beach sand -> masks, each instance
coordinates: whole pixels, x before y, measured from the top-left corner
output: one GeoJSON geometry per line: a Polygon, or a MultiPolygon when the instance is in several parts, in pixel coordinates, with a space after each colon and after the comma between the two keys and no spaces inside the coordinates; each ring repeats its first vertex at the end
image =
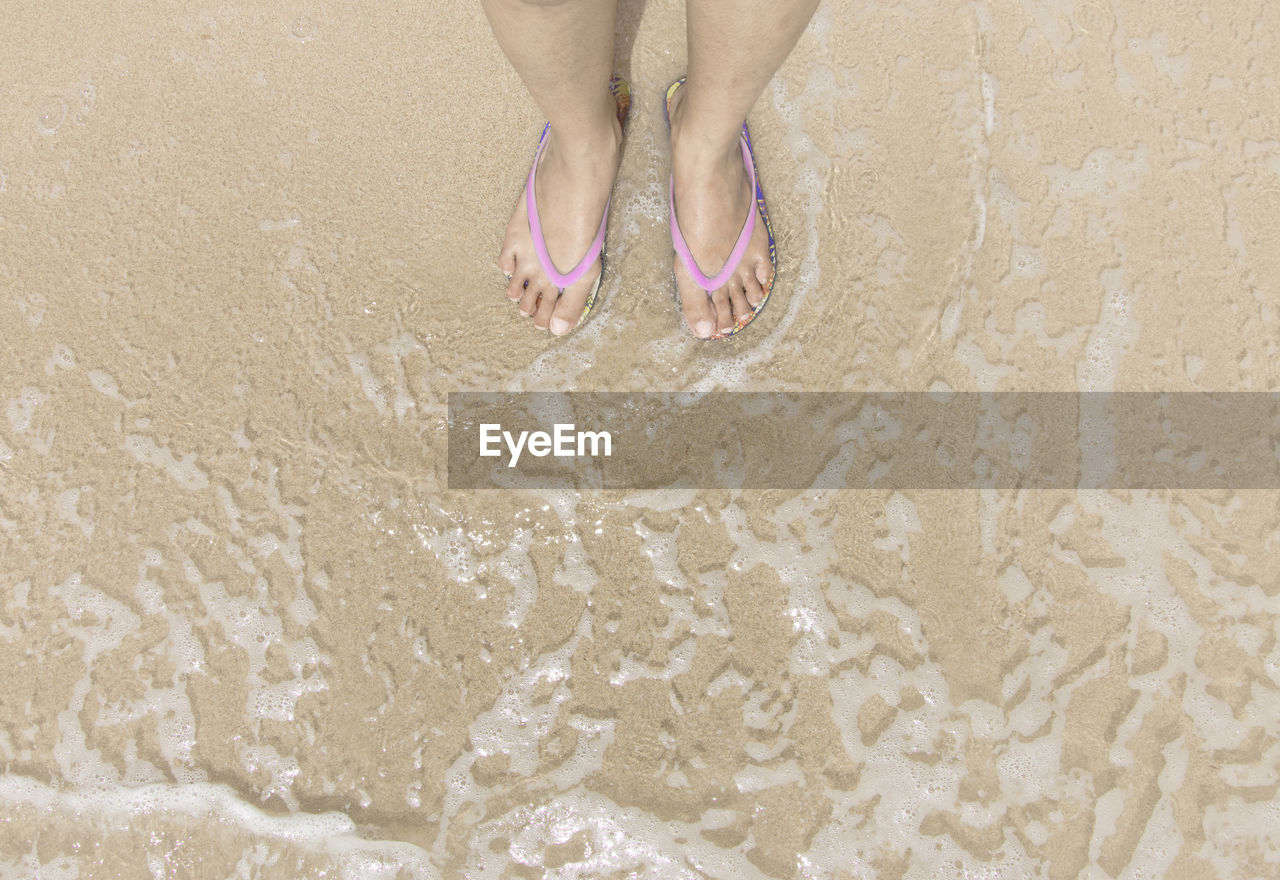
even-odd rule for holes
{"type": "Polygon", "coordinates": [[[613,208],[602,297],[582,330],[557,340],[517,316],[493,262],[543,122],[492,39],[478,4],[20,4],[4,11],[0,180],[0,877],[937,878],[1259,878],[1280,876],[1278,493],[1257,491],[448,492],[445,481],[445,394],[479,390],[1274,390],[1280,366],[1280,97],[1280,6],[1258,2],[825,3],[749,119],[780,250],[779,285],[762,317],[735,339],[705,344],[688,335],[673,299],[662,91],[684,68],[682,4],[622,2],[618,61],[635,95],[613,208]]]}

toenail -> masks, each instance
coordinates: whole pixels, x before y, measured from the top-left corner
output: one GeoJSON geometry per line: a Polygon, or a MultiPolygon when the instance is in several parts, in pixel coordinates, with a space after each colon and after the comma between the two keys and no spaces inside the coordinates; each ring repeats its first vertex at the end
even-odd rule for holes
{"type": "Polygon", "coordinates": [[[696,334],[702,338],[706,338],[710,336],[714,329],[712,322],[705,320],[697,322],[695,329],[696,334]]]}
{"type": "Polygon", "coordinates": [[[557,336],[566,334],[570,328],[569,322],[556,316],[551,322],[550,329],[557,336]]]}

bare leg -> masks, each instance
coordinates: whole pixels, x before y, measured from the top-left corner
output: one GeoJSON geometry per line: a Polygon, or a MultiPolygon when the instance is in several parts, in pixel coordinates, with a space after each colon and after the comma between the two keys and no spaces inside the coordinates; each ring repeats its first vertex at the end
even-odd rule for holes
{"type": "MultiPolygon", "coordinates": [[[[681,230],[701,271],[709,276],[717,273],[729,256],[749,213],[757,209],[737,141],[741,124],[770,79],[792,49],[818,5],[818,0],[687,0],[688,75],[686,84],[677,91],[672,108],[672,147],[675,200],[681,230]]],[[[678,257],[674,268],[686,320],[693,334],[704,338],[731,329],[737,318],[762,299],[772,271],[764,223],[757,221],[749,247],[732,279],[710,296],[696,285],[678,257]]]]}
{"type": "MultiPolygon", "coordinates": [[[[550,257],[558,270],[567,272],[581,260],[593,241],[616,176],[621,135],[608,85],[613,63],[613,44],[617,0],[481,0],[498,43],[552,126],[539,166],[536,186],[539,214],[550,257]]],[[[497,262],[511,278],[506,292],[525,315],[532,315],[536,326],[562,334],[574,328],[599,273],[599,265],[560,294],[540,266],[530,235],[523,194],[508,226],[497,262]]]]}

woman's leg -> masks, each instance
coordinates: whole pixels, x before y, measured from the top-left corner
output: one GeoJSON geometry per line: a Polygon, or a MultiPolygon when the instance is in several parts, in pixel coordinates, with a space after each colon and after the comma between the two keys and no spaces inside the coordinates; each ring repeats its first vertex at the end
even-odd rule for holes
{"type": "MultiPolygon", "coordinates": [[[[688,71],[686,84],[676,92],[672,110],[672,149],[675,198],[680,227],[698,266],[706,275],[716,275],[731,253],[749,212],[757,209],[737,141],[742,123],[763,89],[794,46],[818,5],[818,0],[687,0],[688,71]]],[[[737,318],[762,299],[771,274],[767,232],[758,219],[748,248],[731,280],[708,299],[706,292],[695,284],[679,258],[675,262],[675,273],[687,324],[697,337],[731,329],[737,318]]]]}
{"type": "MultiPolygon", "coordinates": [[[[578,263],[594,241],[616,174],[622,133],[608,86],[613,64],[613,44],[617,0],[481,0],[498,43],[552,126],[538,169],[536,187],[538,211],[549,254],[558,271],[567,271],[578,263]]],[[[497,264],[511,277],[507,295],[541,328],[564,334],[575,326],[599,272],[599,264],[560,294],[540,266],[532,242],[523,195],[506,231],[497,264]]]]}

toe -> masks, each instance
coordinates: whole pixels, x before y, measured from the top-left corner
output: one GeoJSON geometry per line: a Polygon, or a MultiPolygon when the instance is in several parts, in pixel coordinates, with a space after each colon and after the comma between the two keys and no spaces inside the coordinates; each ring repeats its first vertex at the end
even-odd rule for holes
{"type": "Polygon", "coordinates": [[[558,297],[558,291],[548,281],[540,289],[541,297],[534,315],[534,325],[540,329],[548,331],[552,316],[558,297]]]}
{"type": "Polygon", "coordinates": [[[703,339],[711,338],[715,331],[715,313],[710,300],[703,291],[698,290],[683,299],[682,311],[690,331],[696,336],[703,339]]]}
{"type": "Polygon", "coordinates": [[[537,277],[528,280],[527,284],[522,291],[519,300],[519,309],[522,315],[528,317],[533,315],[537,309],[540,290],[539,280],[537,277]]]}
{"type": "Polygon", "coordinates": [[[764,298],[764,292],[757,276],[753,275],[747,275],[742,279],[745,299],[750,309],[754,309],[764,298]]]}
{"type": "Polygon", "coordinates": [[[565,298],[561,295],[558,299],[553,311],[549,326],[550,331],[557,336],[564,336],[572,330],[574,325],[567,319],[556,313],[561,311],[560,305],[565,298]]]}
{"type": "Polygon", "coordinates": [[[599,276],[595,274],[576,282],[564,291],[555,302],[550,322],[550,329],[555,335],[560,336],[567,334],[577,326],[588,298],[599,276]]]}
{"type": "Polygon", "coordinates": [[[712,299],[716,316],[716,326],[719,332],[724,333],[732,329],[734,324],[730,302],[729,286],[718,288],[713,294],[712,299]]]}
{"type": "Polygon", "coordinates": [[[496,261],[498,266],[505,275],[512,276],[515,272],[517,263],[516,258],[515,249],[513,245],[507,245],[499,254],[496,261]]]}
{"type": "Polygon", "coordinates": [[[746,292],[745,286],[741,279],[736,279],[730,285],[729,294],[735,323],[752,311],[746,292]]]}
{"type": "Polygon", "coordinates": [[[690,331],[698,338],[706,339],[714,335],[716,326],[716,314],[710,298],[705,291],[695,284],[678,256],[674,261],[673,270],[677,283],[682,312],[690,331]]]}
{"type": "Polygon", "coordinates": [[[509,299],[513,301],[517,301],[522,299],[526,292],[527,275],[521,274],[512,275],[508,281],[506,292],[509,299]]]}
{"type": "Polygon", "coordinates": [[[754,280],[757,281],[761,289],[761,297],[763,298],[765,290],[769,289],[774,277],[774,267],[771,261],[765,256],[758,258],[755,264],[754,280]]]}

